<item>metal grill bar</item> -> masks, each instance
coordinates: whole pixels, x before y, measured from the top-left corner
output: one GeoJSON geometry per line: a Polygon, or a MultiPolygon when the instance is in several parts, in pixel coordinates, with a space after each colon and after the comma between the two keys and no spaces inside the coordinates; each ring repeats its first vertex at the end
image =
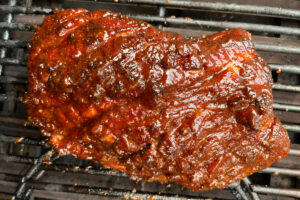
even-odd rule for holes
{"type": "Polygon", "coordinates": [[[26,65],[27,63],[27,61],[26,60],[22,60],[10,58],[3,58],[1,59],[0,60],[0,64],[7,64],[22,65],[26,65]]]}
{"type": "Polygon", "coordinates": [[[40,168],[46,156],[49,156],[49,154],[53,154],[54,153],[54,149],[50,149],[43,154],[37,159],[34,160],[34,164],[28,171],[25,176],[23,176],[17,188],[15,195],[13,199],[16,200],[21,200],[29,198],[30,192],[27,192],[26,187],[27,182],[33,178],[40,170],[40,168]]]}
{"type": "Polygon", "coordinates": [[[298,156],[300,156],[300,150],[296,149],[290,149],[289,155],[298,156]]]}
{"type": "Polygon", "coordinates": [[[243,183],[245,184],[245,187],[248,192],[253,200],[260,200],[260,199],[257,193],[253,191],[251,187],[252,183],[251,182],[248,178],[249,177],[247,177],[243,179],[242,182],[243,183]]]}
{"type": "MultiPolygon", "coordinates": [[[[73,195],[80,192],[82,194],[96,195],[100,196],[105,197],[108,199],[112,197],[117,197],[121,199],[146,199],[165,200],[196,200],[194,199],[201,200],[205,200],[202,198],[185,196],[183,195],[172,196],[147,193],[137,192],[134,193],[130,191],[124,190],[115,190],[111,191],[104,188],[90,188],[92,187],[75,186],[77,187],[65,185],[64,190],[72,193],[67,193],[67,196],[72,198],[72,197],[76,197],[71,195],[73,194],[73,195]]],[[[40,184],[31,184],[30,186],[35,188],[44,190],[46,188],[54,188],[61,187],[60,185],[43,183],[38,183],[40,184]]],[[[49,198],[49,194],[54,194],[58,192],[47,190],[47,196],[45,196],[45,198],[49,198]]]]}
{"type": "Polygon", "coordinates": [[[89,169],[71,168],[66,168],[62,167],[62,168],[55,167],[45,166],[46,167],[42,169],[49,169],[55,171],[61,171],[63,170],[67,172],[81,173],[85,173],[95,175],[106,175],[111,176],[124,177],[128,177],[128,175],[124,173],[116,171],[102,169],[98,170],[94,169],[89,169]]]}
{"type": "Polygon", "coordinates": [[[28,24],[11,23],[6,23],[2,22],[0,24],[0,29],[18,30],[23,31],[33,31],[34,29],[34,27],[32,25],[28,24]]]}
{"type": "Polygon", "coordinates": [[[298,169],[292,169],[280,168],[270,167],[268,168],[263,170],[260,172],[267,173],[274,173],[275,175],[279,175],[279,174],[283,175],[294,176],[300,176],[300,170],[298,169]]]}
{"type": "Polygon", "coordinates": [[[35,14],[51,14],[53,11],[53,9],[49,8],[35,7],[31,7],[17,6],[13,6],[1,5],[0,8],[0,12],[7,13],[18,13],[35,14]]]}
{"type": "Polygon", "coordinates": [[[232,193],[235,197],[238,200],[248,200],[248,198],[245,192],[242,188],[240,184],[233,184],[230,186],[228,187],[230,188],[232,193]]]}
{"type": "Polygon", "coordinates": [[[300,29],[298,28],[284,27],[271,25],[267,25],[248,23],[231,22],[219,21],[197,20],[181,18],[173,18],[171,17],[163,18],[155,16],[132,15],[131,15],[131,17],[139,19],[144,21],[151,22],[163,22],[173,24],[182,25],[193,25],[203,27],[220,28],[224,29],[229,28],[227,29],[238,28],[242,28],[247,30],[268,33],[280,34],[293,35],[300,35],[300,29]]]}
{"type": "Polygon", "coordinates": [[[298,106],[283,104],[273,103],[273,108],[279,110],[289,111],[300,112],[300,106],[298,106]]]}
{"type": "Polygon", "coordinates": [[[30,43],[28,41],[12,40],[0,40],[0,46],[9,47],[9,48],[16,47],[23,47],[21,48],[28,47],[26,46],[30,43]]]}
{"type": "Polygon", "coordinates": [[[283,125],[286,130],[294,132],[300,133],[300,126],[298,125],[283,125]]]}
{"type": "MultiPolygon", "coordinates": [[[[163,6],[159,6],[158,9],[158,16],[161,17],[165,17],[165,7],[163,6]]],[[[163,24],[159,24],[158,27],[160,29],[164,28],[163,27],[163,24]]]]}
{"type": "Polygon", "coordinates": [[[214,3],[210,2],[204,2],[182,1],[174,1],[168,0],[170,1],[160,0],[131,0],[128,2],[139,4],[143,3],[144,4],[164,5],[165,6],[192,8],[195,9],[195,8],[222,11],[237,12],[245,14],[245,13],[254,14],[268,15],[282,17],[286,17],[291,18],[300,19],[300,11],[298,10],[284,9],[272,7],[262,6],[242,5],[223,3],[218,2],[214,3]]]}
{"type": "Polygon", "coordinates": [[[286,91],[299,92],[300,92],[300,86],[295,86],[289,85],[277,84],[278,83],[272,85],[272,89],[282,90],[286,91]]]}
{"type": "Polygon", "coordinates": [[[300,66],[292,65],[285,65],[273,64],[269,64],[269,66],[270,66],[272,70],[281,70],[282,72],[286,72],[291,73],[300,74],[300,66]]]}
{"type": "Polygon", "coordinates": [[[285,53],[294,54],[300,54],[300,47],[285,46],[281,46],[268,44],[256,43],[255,46],[257,50],[273,52],[285,53]]]}
{"type": "Polygon", "coordinates": [[[260,186],[253,185],[252,188],[253,191],[259,193],[269,194],[276,195],[287,196],[300,198],[300,190],[294,189],[287,189],[279,188],[281,189],[275,188],[271,188],[260,186]]]}

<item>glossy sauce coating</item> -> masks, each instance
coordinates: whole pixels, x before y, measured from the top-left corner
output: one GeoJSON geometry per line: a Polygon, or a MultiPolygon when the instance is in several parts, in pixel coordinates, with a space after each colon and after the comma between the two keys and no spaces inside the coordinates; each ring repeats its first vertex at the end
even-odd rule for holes
{"type": "Polygon", "coordinates": [[[221,32],[202,39],[185,39],[180,35],[163,32],[146,23],[108,11],[87,11],[83,9],[72,10],[58,11],[53,15],[46,17],[42,25],[33,36],[32,45],[28,59],[29,89],[24,102],[28,107],[28,118],[36,126],[40,128],[43,134],[49,138],[49,142],[62,155],[72,154],[83,159],[91,159],[107,168],[117,169],[128,174],[136,180],[144,179],[149,181],[174,182],[195,191],[222,188],[268,166],[286,156],[289,151],[289,141],[287,133],[273,112],[271,86],[272,82],[270,68],[262,58],[256,53],[248,32],[239,28],[221,32]]]}

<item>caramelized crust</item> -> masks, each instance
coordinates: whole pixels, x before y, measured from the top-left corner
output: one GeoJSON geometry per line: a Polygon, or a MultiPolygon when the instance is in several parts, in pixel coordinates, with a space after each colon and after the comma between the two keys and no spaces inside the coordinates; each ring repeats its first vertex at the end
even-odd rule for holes
{"type": "Polygon", "coordinates": [[[79,158],[92,160],[101,164],[105,167],[119,170],[138,180],[158,181],[163,183],[174,182],[193,191],[222,188],[268,166],[286,156],[289,151],[289,141],[287,133],[273,112],[271,86],[272,82],[270,69],[266,62],[256,53],[249,33],[241,29],[223,31],[202,39],[186,39],[180,35],[163,32],[144,22],[108,11],[89,11],[82,9],[58,11],[53,15],[46,17],[41,27],[37,30],[32,39],[32,46],[28,57],[29,89],[24,101],[28,108],[28,119],[42,131],[43,135],[49,137],[49,142],[61,155],[72,154],[79,158]]]}

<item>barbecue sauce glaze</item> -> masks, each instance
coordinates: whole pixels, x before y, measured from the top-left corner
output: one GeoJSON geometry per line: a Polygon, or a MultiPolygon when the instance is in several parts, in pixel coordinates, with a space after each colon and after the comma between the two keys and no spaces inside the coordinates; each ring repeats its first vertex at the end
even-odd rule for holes
{"type": "Polygon", "coordinates": [[[286,156],[289,151],[289,141],[287,133],[273,112],[271,86],[272,82],[270,68],[264,60],[256,53],[249,33],[241,29],[223,31],[202,39],[186,39],[180,35],[163,32],[144,22],[105,10],[91,11],[79,9],[73,10],[56,11],[54,15],[46,17],[41,27],[37,30],[32,39],[32,44],[28,58],[29,88],[24,101],[28,108],[28,119],[39,128],[44,136],[49,137],[49,143],[62,155],[72,154],[78,158],[89,159],[102,164],[106,168],[116,169],[127,173],[135,180],[159,181],[163,183],[174,182],[193,191],[222,188],[268,166],[286,156]]]}

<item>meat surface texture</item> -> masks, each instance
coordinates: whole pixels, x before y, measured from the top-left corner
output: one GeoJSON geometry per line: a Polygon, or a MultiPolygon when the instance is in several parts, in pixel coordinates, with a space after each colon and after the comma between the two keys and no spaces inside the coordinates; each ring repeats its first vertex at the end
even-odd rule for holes
{"type": "Polygon", "coordinates": [[[119,14],[104,10],[92,11],[77,9],[73,10],[56,11],[53,15],[46,17],[42,25],[34,34],[28,58],[29,88],[24,101],[28,108],[28,118],[35,126],[39,127],[43,135],[49,138],[49,142],[60,155],[72,154],[80,159],[91,159],[106,168],[116,169],[126,173],[136,180],[158,181],[164,183],[174,182],[193,191],[222,188],[266,167],[288,155],[290,144],[287,133],[273,112],[272,81],[270,66],[256,53],[248,31],[240,29],[227,30],[201,39],[186,39],[180,35],[163,32],[144,22],[119,14]]]}

